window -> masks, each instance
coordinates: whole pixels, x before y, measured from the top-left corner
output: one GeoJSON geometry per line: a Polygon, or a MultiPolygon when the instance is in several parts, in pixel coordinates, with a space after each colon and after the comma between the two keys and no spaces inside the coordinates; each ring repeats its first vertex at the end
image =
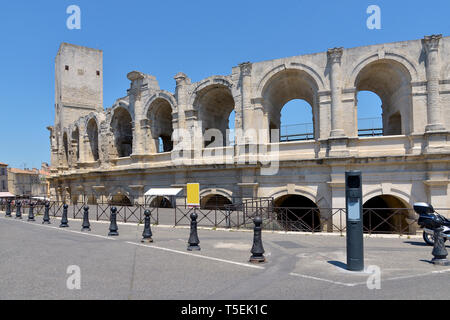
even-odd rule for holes
{"type": "Polygon", "coordinates": [[[96,75],[99,76],[100,76],[100,71],[96,71],[96,75]]]}
{"type": "Polygon", "coordinates": [[[69,71],[69,66],[67,65],[65,65],[65,70],[68,71],[69,71]]]}
{"type": "Polygon", "coordinates": [[[2,190],[6,190],[5,181],[4,179],[2,182],[2,190]]]}

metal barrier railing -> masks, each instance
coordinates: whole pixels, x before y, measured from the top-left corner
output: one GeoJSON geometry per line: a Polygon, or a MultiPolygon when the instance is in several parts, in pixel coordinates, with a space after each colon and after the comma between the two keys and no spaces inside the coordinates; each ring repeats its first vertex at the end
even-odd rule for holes
{"type": "MultiPolygon", "coordinates": [[[[346,229],[346,210],[342,208],[330,208],[274,207],[272,198],[256,198],[254,199],[246,199],[239,203],[223,204],[215,208],[189,208],[183,200],[179,206],[176,201],[172,208],[149,207],[141,204],[136,204],[132,206],[117,206],[117,221],[126,222],[143,223],[144,212],[147,208],[151,213],[151,223],[178,226],[182,225],[186,226],[190,224],[190,214],[195,211],[198,215],[197,222],[199,226],[244,229],[253,229],[253,219],[257,214],[263,218],[263,229],[275,231],[294,231],[315,233],[320,232],[335,232],[344,233],[346,229]]],[[[404,208],[363,208],[363,232],[370,234],[384,233],[399,234],[411,234],[416,232],[417,226],[416,222],[418,217],[412,209],[404,208]]],[[[101,220],[109,220],[112,205],[108,203],[98,203],[90,206],[90,219],[101,220]]],[[[50,215],[54,217],[62,217],[64,202],[50,201],[50,215]]],[[[82,219],[84,204],[69,204],[68,212],[74,218],[82,219]]],[[[36,215],[43,214],[45,207],[44,202],[34,205],[36,215]]],[[[25,202],[22,206],[22,215],[28,215],[29,204],[25,202]]],[[[11,205],[12,215],[16,212],[15,201],[11,205]]],[[[0,207],[1,211],[6,211],[6,203],[1,203],[0,207]]],[[[450,209],[437,209],[435,211],[450,212],[450,209]]]]}

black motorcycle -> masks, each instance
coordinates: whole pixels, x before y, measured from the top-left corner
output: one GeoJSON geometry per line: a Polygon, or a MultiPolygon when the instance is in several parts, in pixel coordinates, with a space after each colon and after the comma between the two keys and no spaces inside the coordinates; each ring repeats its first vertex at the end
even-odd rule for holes
{"type": "Polygon", "coordinates": [[[442,234],[445,241],[450,238],[450,220],[439,214],[435,212],[433,207],[429,204],[420,202],[422,203],[414,203],[414,209],[419,215],[418,223],[420,227],[424,229],[423,234],[423,238],[425,242],[429,245],[434,246],[434,230],[442,226],[443,230],[442,234]]]}

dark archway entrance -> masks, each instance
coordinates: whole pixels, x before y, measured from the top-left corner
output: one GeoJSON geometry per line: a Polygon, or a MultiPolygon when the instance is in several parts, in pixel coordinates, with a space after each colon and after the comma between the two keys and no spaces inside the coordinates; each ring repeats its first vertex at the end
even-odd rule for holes
{"type": "Polygon", "coordinates": [[[212,195],[210,195],[206,196],[201,199],[201,209],[213,210],[216,209],[223,210],[227,208],[227,206],[231,205],[232,203],[229,199],[224,196],[216,194],[212,195]]]}
{"type": "Polygon", "coordinates": [[[126,196],[121,194],[113,195],[110,201],[110,205],[115,206],[132,206],[131,200],[126,196]]]}
{"type": "Polygon", "coordinates": [[[382,196],[377,196],[365,202],[363,206],[363,222],[364,232],[369,233],[409,233],[410,229],[407,220],[409,216],[409,210],[403,201],[392,195],[380,195],[382,196]]]}
{"type": "Polygon", "coordinates": [[[171,202],[168,198],[161,196],[156,196],[150,203],[150,207],[155,208],[173,208],[173,206],[171,202]]]}
{"type": "Polygon", "coordinates": [[[320,211],[315,203],[306,197],[298,195],[286,195],[276,199],[274,202],[274,210],[279,224],[287,231],[322,232],[320,217],[320,211]]]}

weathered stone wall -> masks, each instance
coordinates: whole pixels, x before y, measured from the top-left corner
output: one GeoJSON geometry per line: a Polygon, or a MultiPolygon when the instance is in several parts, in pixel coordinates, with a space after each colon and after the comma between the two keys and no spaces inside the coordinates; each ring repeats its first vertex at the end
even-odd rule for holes
{"type": "MultiPolygon", "coordinates": [[[[310,199],[320,207],[344,208],[344,178],[346,170],[362,170],[365,201],[378,195],[393,195],[408,206],[417,201],[431,201],[435,207],[450,207],[448,193],[450,149],[450,37],[430,36],[423,39],[347,49],[333,48],[326,52],[253,63],[244,63],[232,68],[230,75],[210,77],[194,83],[183,73],[176,74],[176,93],[160,90],[156,78],[135,71],[127,74],[131,84],[126,97],[119,98],[110,109],[101,110],[101,90],[96,79],[84,83],[85,87],[68,75],[61,83],[71,83],[72,87],[59,87],[61,72],[57,72],[57,104],[75,102],[80,92],[88,109],[62,108],[51,130],[53,175],[51,180],[54,196],[60,198],[82,193],[109,198],[117,194],[126,195],[133,201],[142,200],[142,194],[151,187],[185,186],[188,182],[200,182],[203,195],[218,194],[228,197],[278,197],[288,194],[298,194],[310,199]],[[291,99],[305,99],[312,107],[315,140],[268,144],[270,135],[256,130],[280,128],[280,109],[291,99]],[[200,151],[190,163],[178,164],[172,160],[181,137],[172,142],[168,138],[174,130],[183,129],[192,134],[214,128],[224,133],[228,127],[227,117],[234,109],[237,145],[224,148],[203,148],[207,143],[199,139],[200,151]],[[384,137],[358,138],[357,113],[357,92],[367,89],[379,95],[382,101],[384,137]],[[260,146],[278,150],[279,169],[275,175],[263,175],[261,164],[268,156],[260,157],[258,162],[239,162],[239,155],[226,162],[216,154],[225,150],[248,149],[244,156],[251,157],[252,137],[247,132],[254,129],[260,146]],[[158,153],[160,138],[164,143],[164,153],[158,153]],[[245,139],[239,129],[245,130],[245,139]],[[206,158],[215,161],[206,164],[206,158]]],[[[83,56],[87,75],[101,69],[101,54],[66,44],[67,56],[83,56]]],[[[71,62],[57,57],[57,69],[71,62]]]]}

